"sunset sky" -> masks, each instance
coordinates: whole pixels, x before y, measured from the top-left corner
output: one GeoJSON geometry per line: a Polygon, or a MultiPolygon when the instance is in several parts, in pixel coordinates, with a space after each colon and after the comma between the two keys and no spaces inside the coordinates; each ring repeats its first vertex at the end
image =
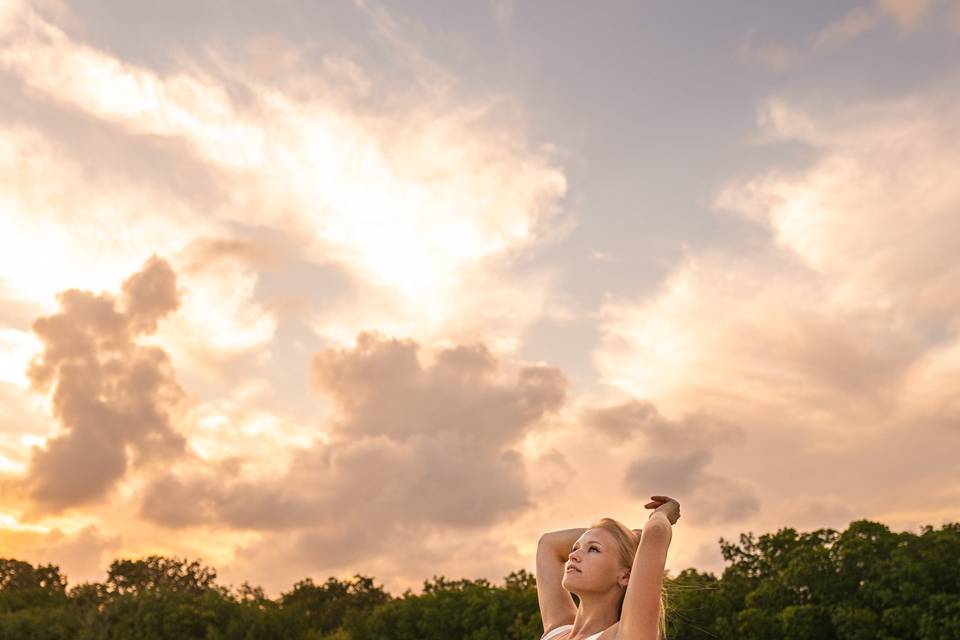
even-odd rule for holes
{"type": "Polygon", "coordinates": [[[110,560],[156,553],[201,560],[219,569],[221,584],[251,581],[275,595],[303,577],[373,575],[395,594],[434,575],[500,580],[513,569],[531,569],[539,533],[611,516],[640,528],[650,494],[671,494],[683,504],[667,567],[722,571],[718,539],[792,526],[807,531],[868,518],[905,531],[960,518],[960,0],[753,2],[259,1],[0,0],[0,556],[60,565],[71,582],[102,579],[110,560]]]}

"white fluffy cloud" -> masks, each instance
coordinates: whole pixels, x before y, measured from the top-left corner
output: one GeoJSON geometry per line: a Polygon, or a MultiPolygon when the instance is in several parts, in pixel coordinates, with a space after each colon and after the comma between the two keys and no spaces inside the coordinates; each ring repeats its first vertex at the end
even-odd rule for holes
{"type": "MultiPolygon", "coordinates": [[[[856,453],[870,448],[875,460],[891,458],[904,439],[912,436],[926,446],[946,447],[960,432],[954,389],[957,382],[960,335],[954,312],[960,303],[960,262],[953,247],[960,234],[960,124],[957,96],[945,93],[878,104],[862,104],[832,110],[802,109],[781,100],[771,100],[761,113],[760,124],[766,140],[803,142],[811,147],[817,158],[802,170],[771,170],[719,190],[714,205],[767,227],[772,243],[761,253],[732,255],[719,250],[691,255],[677,267],[655,294],[642,300],[612,299],[603,310],[603,341],[594,358],[607,381],[672,412],[701,410],[744,427],[748,457],[731,453],[715,465],[757,480],[772,472],[757,455],[783,461],[784,469],[833,465],[874,481],[876,489],[898,481],[911,482],[922,499],[913,512],[932,514],[951,469],[935,464],[927,477],[894,478],[856,453]],[[806,442],[792,449],[789,441],[806,442]]],[[[761,489],[761,504],[770,504],[775,486],[789,496],[790,485],[775,473],[761,489]]],[[[868,517],[887,512],[890,507],[877,494],[856,505],[868,517]]],[[[793,496],[800,501],[819,480],[805,471],[793,496]]]]}

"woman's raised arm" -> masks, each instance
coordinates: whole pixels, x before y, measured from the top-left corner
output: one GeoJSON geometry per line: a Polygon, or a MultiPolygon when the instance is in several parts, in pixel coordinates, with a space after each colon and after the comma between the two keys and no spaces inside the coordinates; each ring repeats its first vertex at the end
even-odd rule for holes
{"type": "Polygon", "coordinates": [[[657,640],[659,635],[660,597],[667,553],[672,537],[672,525],[679,517],[679,503],[664,496],[654,496],[655,500],[661,498],[665,500],[651,515],[642,531],[640,542],[634,561],[624,599],[616,640],[657,640]]]}
{"type": "Polygon", "coordinates": [[[576,607],[570,593],[563,588],[564,566],[573,545],[586,530],[584,527],[550,532],[543,534],[538,543],[536,562],[536,582],[539,605],[545,633],[564,624],[572,624],[576,615],[576,607]]]}

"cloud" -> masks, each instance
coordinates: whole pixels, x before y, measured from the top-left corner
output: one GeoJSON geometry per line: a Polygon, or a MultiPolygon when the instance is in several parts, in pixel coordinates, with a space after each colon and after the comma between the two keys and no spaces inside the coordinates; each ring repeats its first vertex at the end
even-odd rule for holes
{"type": "MultiPolygon", "coordinates": [[[[557,147],[530,139],[524,110],[507,95],[467,96],[458,78],[427,57],[404,33],[414,25],[379,8],[360,6],[375,38],[405,75],[366,65],[356,44],[318,56],[317,49],[273,36],[238,42],[229,52],[207,44],[197,53],[170,48],[162,69],[131,60],[88,35],[99,33],[61,2],[7,2],[0,11],[0,80],[7,101],[0,126],[0,272],[19,275],[0,280],[0,346],[8,356],[0,372],[12,385],[20,384],[30,356],[41,348],[51,369],[42,388],[53,394],[79,389],[81,373],[26,337],[31,319],[69,317],[82,308],[115,324],[90,326],[84,365],[99,375],[81,380],[105,394],[94,405],[108,420],[93,420],[78,400],[51,406],[60,431],[44,438],[52,420],[8,383],[0,389],[0,414],[18,424],[0,437],[3,471],[27,478],[18,496],[5,483],[4,496],[35,507],[27,516],[77,529],[78,505],[124,534],[125,547],[147,552],[150,543],[220,555],[235,542],[262,539],[262,556],[288,538],[291,563],[307,548],[318,562],[330,562],[317,529],[366,498],[375,506],[377,486],[393,486],[401,498],[423,491],[435,501],[397,514],[399,528],[431,537],[450,529],[475,532],[530,509],[532,486],[520,447],[533,424],[562,404],[565,386],[555,369],[509,365],[500,354],[517,349],[525,327],[556,310],[555,273],[530,266],[527,252],[569,230],[560,205],[568,187],[557,147]],[[464,427],[430,432],[391,422],[396,431],[376,432],[369,422],[375,407],[324,415],[336,394],[307,398],[309,353],[334,343],[350,352],[361,329],[412,338],[422,385],[406,405],[392,392],[399,411],[434,401],[430,388],[453,396],[418,415],[421,422],[457,419],[464,427]],[[153,253],[166,256],[178,287],[176,312],[164,313],[156,283],[143,282],[144,297],[87,293],[115,288],[116,274],[131,274],[153,253]],[[119,506],[132,495],[139,497],[156,522],[195,527],[190,541],[155,538],[156,526],[119,506]],[[466,384],[479,383],[486,408],[468,404],[466,384]],[[151,409],[155,419],[129,429],[117,425],[151,409]],[[279,485],[278,478],[304,481],[293,489],[279,485]],[[364,484],[380,467],[394,473],[364,484]]],[[[329,532],[331,542],[356,538],[357,554],[385,543],[358,535],[360,516],[351,515],[329,532]]],[[[477,557],[483,546],[473,538],[444,549],[477,557]]],[[[411,559],[404,570],[418,580],[423,575],[411,559]]]]}
{"type": "Polygon", "coordinates": [[[144,488],[141,512],[146,519],[172,527],[208,525],[264,531],[293,531],[289,534],[271,534],[288,541],[289,549],[311,567],[336,568],[362,555],[371,559],[405,535],[443,530],[470,530],[493,525],[531,507],[524,461],[517,448],[525,434],[540,420],[563,406],[567,382],[557,369],[539,365],[515,365],[512,375],[483,345],[460,345],[439,349],[425,358],[416,342],[362,333],[352,348],[329,348],[313,356],[312,383],[333,402],[334,410],[324,438],[296,453],[284,474],[270,478],[245,477],[242,461],[190,466],[178,472],[157,477],[144,488]]]}
{"type": "Polygon", "coordinates": [[[766,409],[790,409],[791,415],[815,420],[820,416],[846,417],[856,422],[885,415],[891,408],[892,392],[899,386],[917,348],[916,337],[876,310],[828,306],[832,293],[807,271],[760,258],[755,262],[715,255],[692,257],[669,277],[656,296],[635,306],[628,301],[608,303],[603,312],[604,338],[595,360],[610,382],[632,393],[643,394],[672,411],[703,409],[737,423],[766,409]]]}
{"type": "Polygon", "coordinates": [[[481,529],[469,532],[459,531],[453,534],[447,529],[407,528],[403,536],[383,536],[379,521],[361,523],[351,531],[338,528],[275,532],[237,547],[232,562],[223,565],[220,573],[226,581],[233,580],[237,583],[254,575],[269,593],[279,593],[304,576],[349,575],[358,571],[379,578],[389,592],[398,593],[408,588],[418,590],[427,576],[485,577],[498,582],[510,572],[530,563],[531,554],[519,551],[523,543],[501,529],[481,529]]]}
{"type": "MultiPolygon", "coordinates": [[[[548,146],[533,147],[525,138],[515,105],[495,96],[481,102],[458,100],[447,82],[433,80],[448,76],[400,35],[403,26],[383,10],[361,6],[383,40],[403,53],[416,74],[432,79],[416,97],[368,95],[362,90],[364,70],[340,56],[303,83],[326,89],[321,97],[278,84],[263,77],[261,52],[233,63],[214,53],[217,75],[194,68],[164,76],[77,41],[27,7],[8,12],[3,21],[9,37],[0,51],[0,63],[20,84],[20,92],[106,124],[120,135],[179,144],[188,161],[207,168],[221,197],[199,213],[215,231],[233,225],[270,227],[309,240],[308,256],[318,262],[337,262],[371,292],[360,303],[343,300],[322,309],[312,325],[324,334],[344,342],[357,328],[343,325],[343,316],[363,317],[366,327],[429,339],[482,314],[492,322],[483,327],[470,326],[474,339],[503,339],[539,315],[551,283],[548,276],[527,277],[528,295],[520,296],[502,281],[520,252],[550,237],[556,230],[567,179],[555,163],[556,150],[548,146]],[[518,312],[490,319],[487,302],[462,294],[479,285],[518,312]]],[[[299,71],[308,67],[294,49],[281,57],[299,71]]]]}
{"type": "Polygon", "coordinates": [[[626,473],[626,483],[638,495],[642,495],[653,486],[661,486],[667,495],[681,495],[690,493],[703,480],[702,471],[705,464],[709,459],[709,453],[703,450],[696,450],[686,454],[665,456],[654,456],[641,459],[631,464],[626,473]]]}
{"type": "Polygon", "coordinates": [[[41,344],[31,332],[14,329],[0,329],[0,383],[16,385],[25,387],[30,384],[25,371],[26,367],[20,366],[41,349],[41,344]]]}
{"type": "Polygon", "coordinates": [[[67,534],[58,529],[54,529],[46,536],[43,545],[30,554],[45,561],[57,563],[73,584],[92,577],[105,575],[106,563],[115,559],[108,555],[120,549],[122,541],[120,536],[106,534],[95,525],[88,525],[78,531],[67,534]]]}
{"type": "Polygon", "coordinates": [[[932,12],[932,8],[939,3],[929,0],[876,0],[872,5],[855,7],[843,16],[807,38],[812,49],[820,49],[840,45],[853,40],[892,19],[902,34],[916,30],[932,12]]]}
{"type": "Polygon", "coordinates": [[[43,352],[33,361],[28,374],[34,389],[44,393],[52,391],[52,410],[62,430],[34,451],[25,482],[38,511],[55,512],[103,499],[128,468],[128,451],[133,454],[132,465],[141,466],[154,459],[166,459],[183,453],[185,442],[170,421],[182,396],[166,353],[160,348],[138,344],[137,338],[155,332],[159,320],[176,310],[178,303],[175,274],[165,261],[153,256],[140,271],[123,282],[121,299],[73,289],[59,294],[60,313],[38,319],[33,328],[43,345],[43,352]]]}
{"type": "Polygon", "coordinates": [[[933,7],[942,3],[937,0],[876,0],[872,5],[855,7],[843,16],[810,36],[808,40],[812,49],[820,49],[840,45],[853,40],[891,20],[892,20],[902,34],[917,30],[933,13],[933,7]]]}
{"type": "Polygon", "coordinates": [[[87,525],[68,532],[58,528],[47,530],[37,530],[26,527],[0,528],[0,545],[4,550],[5,555],[37,564],[56,564],[67,578],[70,585],[75,585],[83,581],[104,580],[106,563],[113,559],[108,555],[121,547],[121,537],[103,532],[97,525],[87,525]]]}
{"type": "Polygon", "coordinates": [[[716,206],[768,227],[774,244],[764,253],[735,257],[718,252],[693,255],[667,278],[658,294],[638,304],[612,299],[605,309],[606,346],[598,355],[600,367],[612,377],[655,395],[682,386],[714,401],[732,397],[790,401],[841,411],[864,402],[884,408],[922,357],[952,341],[952,311],[960,301],[953,285],[960,273],[949,239],[960,234],[959,220],[954,214],[959,198],[956,97],[932,95],[924,99],[910,98],[879,105],[854,105],[828,116],[802,111],[773,99],[760,118],[771,140],[800,140],[812,146],[820,156],[810,166],[795,172],[774,171],[721,188],[715,200],[716,206]]]}
{"type": "Polygon", "coordinates": [[[757,44],[748,39],[740,43],[739,52],[742,59],[757,62],[773,71],[783,71],[787,69],[796,54],[785,45],[776,43],[766,44],[757,44]]]}
{"type": "MultiPolygon", "coordinates": [[[[603,338],[594,360],[608,384],[652,401],[660,410],[677,415],[696,410],[740,426],[746,436],[741,451],[715,452],[710,468],[714,473],[743,480],[765,478],[757,496],[765,506],[778,491],[800,501],[828,494],[834,504],[855,493],[864,518],[890,513],[879,488],[908,482],[910,492],[925,496],[912,515],[937,514],[935,496],[953,471],[943,461],[930,465],[924,477],[906,472],[895,480],[889,472],[909,438],[923,439],[925,449],[948,446],[956,437],[960,416],[952,391],[958,381],[960,340],[954,312],[960,302],[955,285],[960,272],[952,239],[959,236],[960,176],[957,95],[946,91],[885,102],[805,108],[773,99],[761,113],[760,123],[770,142],[789,140],[807,144],[815,160],[797,170],[772,169],[718,189],[715,206],[767,229],[770,245],[735,255],[719,250],[692,253],[672,271],[655,294],[639,300],[610,298],[601,313],[603,338]]],[[[680,450],[676,462],[695,478],[706,467],[693,450],[680,450]]],[[[809,521],[809,513],[782,506],[781,515],[809,521]]],[[[638,476],[669,465],[669,460],[654,459],[638,476]]],[[[622,433],[627,427],[615,423],[606,430],[622,433]]],[[[719,496],[723,485],[707,483],[719,496]]]]}
{"type": "MultiPolygon", "coordinates": [[[[165,253],[177,250],[193,232],[213,234],[203,216],[190,217],[177,184],[156,184],[119,171],[119,165],[135,165],[135,160],[114,157],[120,153],[102,140],[112,139],[102,130],[92,130],[78,123],[70,129],[79,149],[65,144],[71,137],[57,140],[34,127],[18,122],[1,122],[0,127],[0,198],[5,214],[0,220],[0,265],[4,274],[18,274],[16,278],[7,276],[0,280],[0,298],[8,304],[48,307],[57,292],[68,286],[101,289],[112,286],[117,273],[137,269],[145,256],[154,251],[165,253]],[[89,163],[89,153],[96,153],[99,163],[94,167],[89,163]],[[41,245],[48,251],[35,251],[41,245]],[[163,216],[152,214],[162,210],[163,216]]],[[[157,161],[148,144],[138,150],[157,161]]]]}
{"type": "Polygon", "coordinates": [[[584,426],[613,436],[621,447],[652,452],[633,459],[626,468],[623,481],[630,494],[636,498],[645,498],[651,495],[669,495],[678,499],[699,524],[724,523],[742,520],[758,511],[760,504],[747,483],[720,476],[707,470],[715,448],[742,443],[744,435],[740,428],[703,414],[686,416],[678,421],[665,418],[650,402],[631,400],[620,404],[590,409],[582,414],[584,426]]]}
{"type": "MultiPolygon", "coordinates": [[[[64,133],[54,130],[45,132],[22,123],[0,124],[0,200],[6,213],[0,220],[0,271],[18,276],[0,279],[0,313],[9,310],[1,320],[23,331],[39,313],[53,312],[56,292],[66,288],[101,290],[112,287],[117,274],[137,270],[147,254],[167,255],[180,276],[184,291],[180,309],[170,326],[163,326],[157,338],[169,342],[172,356],[201,370],[217,360],[260,347],[272,337],[276,324],[273,314],[253,300],[260,268],[270,268],[251,253],[259,248],[227,255],[224,246],[245,241],[207,215],[208,198],[217,199],[211,194],[200,195],[209,177],[183,157],[183,150],[164,149],[162,145],[130,139],[83,121],[72,121],[64,133]],[[188,172],[195,181],[185,188],[182,177],[166,173],[188,172]],[[211,252],[210,260],[202,257],[204,250],[211,252]],[[97,158],[96,165],[89,162],[90,154],[97,158]]],[[[25,367],[25,359],[9,364],[15,370],[25,367]]]]}
{"type": "Polygon", "coordinates": [[[877,0],[877,6],[879,10],[893,18],[901,27],[908,28],[914,27],[928,14],[934,3],[930,0],[877,0]]]}
{"type": "Polygon", "coordinates": [[[956,116],[957,97],[946,93],[912,96],[886,103],[853,105],[832,116],[810,114],[772,99],[761,113],[761,121],[772,139],[797,139],[814,146],[821,156],[805,170],[791,174],[776,171],[727,187],[717,195],[716,206],[767,226],[779,244],[832,286],[838,301],[864,307],[902,306],[926,318],[945,317],[960,299],[952,283],[960,273],[949,239],[960,233],[960,221],[954,213],[960,197],[956,165],[960,150],[957,143],[960,121],[956,116]]]}
{"type": "Polygon", "coordinates": [[[598,408],[588,408],[582,413],[581,418],[585,425],[612,436],[617,441],[623,441],[640,434],[669,446],[687,446],[695,444],[739,444],[742,440],[742,433],[739,428],[705,414],[688,414],[678,421],[664,417],[652,403],[633,399],[624,403],[598,408]]]}
{"type": "Polygon", "coordinates": [[[564,378],[557,369],[541,366],[521,367],[514,384],[507,386],[496,382],[497,360],[484,346],[455,346],[439,351],[430,367],[424,368],[418,362],[418,346],[410,340],[386,340],[370,334],[360,334],[354,350],[327,350],[313,358],[313,383],[321,390],[331,395],[338,407],[336,433],[353,437],[382,435],[396,439],[452,431],[474,440],[477,446],[497,446],[513,439],[528,425],[548,411],[559,406],[564,398],[564,378]]]}
{"type": "MultiPolygon", "coordinates": [[[[892,21],[896,25],[901,36],[908,35],[916,31],[934,15],[933,8],[944,3],[937,0],[877,0],[872,3],[854,7],[840,17],[805,37],[803,43],[796,45],[776,42],[756,43],[752,35],[740,42],[740,53],[743,59],[757,62],[775,71],[782,72],[814,53],[827,51],[851,42],[892,21]]],[[[948,11],[956,13],[960,5],[954,1],[948,11]]]]}
{"type": "Polygon", "coordinates": [[[812,49],[819,49],[844,43],[859,36],[875,27],[881,18],[875,9],[860,6],[853,9],[840,19],[828,25],[810,37],[812,49]]]}

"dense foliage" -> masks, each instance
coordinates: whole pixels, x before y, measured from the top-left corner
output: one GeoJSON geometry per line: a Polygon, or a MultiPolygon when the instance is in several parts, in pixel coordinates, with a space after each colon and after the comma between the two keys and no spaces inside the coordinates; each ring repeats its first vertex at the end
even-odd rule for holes
{"type": "MultiPolygon", "coordinates": [[[[450,580],[439,576],[425,582],[422,592],[393,597],[362,574],[346,580],[331,578],[319,585],[306,578],[275,599],[248,583],[232,590],[217,584],[215,571],[196,562],[154,556],[143,559],[114,561],[103,583],[84,583],[68,589],[66,579],[55,565],[36,566],[14,559],[0,559],[0,640],[161,640],[273,640],[506,640],[537,639],[541,633],[534,577],[525,570],[512,573],[501,586],[483,580],[450,580]]],[[[960,638],[960,523],[923,528],[921,533],[896,533],[879,523],[857,520],[841,533],[828,528],[804,534],[788,527],[768,535],[742,534],[738,543],[719,540],[726,566],[720,577],[688,568],[666,581],[669,638],[751,640],[955,640],[960,638]]]]}

